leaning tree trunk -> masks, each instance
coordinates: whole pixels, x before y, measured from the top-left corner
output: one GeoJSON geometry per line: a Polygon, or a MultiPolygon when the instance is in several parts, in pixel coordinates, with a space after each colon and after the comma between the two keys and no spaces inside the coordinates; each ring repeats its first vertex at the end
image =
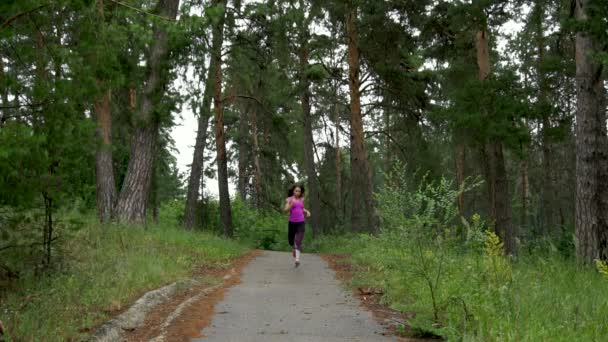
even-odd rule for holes
{"type": "Polygon", "coordinates": [[[196,209],[199,197],[199,191],[201,187],[201,180],[203,172],[204,162],[204,151],[207,138],[207,134],[213,93],[215,69],[217,68],[216,61],[212,58],[205,85],[203,99],[198,119],[198,127],[195,145],[191,167],[191,171],[189,179],[184,217],[184,227],[187,229],[193,229],[196,225],[196,209]]]}
{"type": "MultiPolygon", "coordinates": [[[[503,151],[503,144],[500,138],[494,137],[490,137],[486,145],[486,161],[488,165],[487,179],[492,218],[493,218],[496,232],[504,243],[506,253],[511,254],[515,253],[515,228],[512,223],[512,213],[510,201],[509,186],[503,151]]],[[[477,32],[476,37],[476,42],[477,62],[479,70],[479,80],[483,82],[490,76],[491,69],[487,28],[477,32]]]]}
{"type": "MultiPolygon", "coordinates": [[[[575,232],[577,240],[577,256],[583,262],[590,263],[597,258],[607,260],[608,256],[607,188],[608,174],[606,169],[608,160],[608,147],[606,135],[605,90],[602,75],[603,70],[602,65],[595,55],[599,51],[597,42],[584,31],[579,31],[576,35],[576,74],[577,96],[576,125],[576,190],[575,213],[575,232]]],[[[585,23],[588,19],[587,6],[590,0],[578,0],[576,4],[575,14],[578,22],[585,23]]]]}
{"type": "MultiPolygon", "coordinates": [[[[163,27],[155,26],[154,31],[154,36],[147,65],[146,83],[144,89],[141,108],[135,119],[135,131],[133,136],[130,157],[127,171],[118,200],[115,212],[118,220],[122,222],[141,224],[145,223],[146,208],[154,165],[154,155],[159,125],[153,114],[154,107],[159,102],[158,98],[167,81],[166,76],[167,66],[164,62],[169,53],[167,32],[163,27]]],[[[158,6],[158,14],[172,20],[176,18],[179,6],[179,0],[160,0],[158,6]]]]}
{"type": "Polygon", "coordinates": [[[351,126],[351,189],[352,193],[351,197],[352,203],[351,210],[351,224],[354,231],[368,231],[377,232],[377,227],[375,217],[373,201],[373,187],[370,167],[365,146],[363,126],[360,101],[360,81],[359,77],[360,69],[358,39],[358,34],[356,25],[357,15],[357,7],[347,9],[346,18],[349,74],[350,104],[351,114],[350,122],[351,126]],[[355,191],[354,188],[361,189],[361,191],[355,191]]]}
{"type": "Polygon", "coordinates": [[[224,111],[222,95],[222,80],[221,53],[223,41],[223,33],[225,13],[226,0],[218,0],[213,2],[215,6],[222,6],[222,14],[213,29],[213,35],[212,60],[215,60],[216,66],[214,76],[214,99],[215,121],[215,127],[217,158],[218,180],[220,204],[220,218],[224,233],[224,235],[229,237],[233,235],[231,208],[229,193],[226,146],[224,126],[224,111]]]}
{"type": "Polygon", "coordinates": [[[300,80],[301,92],[300,97],[304,120],[304,152],[306,164],[306,170],[308,182],[309,196],[312,211],[311,220],[312,231],[313,237],[317,236],[320,231],[320,207],[319,186],[315,168],[314,155],[314,141],[312,129],[312,121],[310,105],[310,91],[309,89],[310,83],[306,72],[308,67],[308,50],[307,46],[308,40],[308,34],[307,29],[305,27],[301,43],[302,45],[300,52],[300,80]]]}

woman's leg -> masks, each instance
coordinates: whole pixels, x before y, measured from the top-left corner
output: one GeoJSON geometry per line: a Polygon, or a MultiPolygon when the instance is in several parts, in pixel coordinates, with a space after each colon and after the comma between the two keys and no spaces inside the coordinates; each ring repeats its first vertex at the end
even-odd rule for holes
{"type": "Polygon", "coordinates": [[[295,235],[295,251],[296,265],[299,264],[301,251],[302,249],[302,240],[303,242],[305,224],[304,223],[300,223],[297,228],[297,231],[295,235]]]}
{"type": "Polygon", "coordinates": [[[297,230],[296,224],[295,226],[293,223],[294,222],[289,222],[288,225],[288,240],[289,244],[292,248],[292,255],[295,259],[296,255],[294,245],[294,241],[296,236],[297,230]]]}

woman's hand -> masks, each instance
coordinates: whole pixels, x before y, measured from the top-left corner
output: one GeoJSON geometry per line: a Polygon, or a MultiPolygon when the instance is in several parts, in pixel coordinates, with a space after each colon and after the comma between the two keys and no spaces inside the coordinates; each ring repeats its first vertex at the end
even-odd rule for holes
{"type": "Polygon", "coordinates": [[[310,217],[311,215],[310,211],[309,211],[305,209],[304,209],[306,216],[306,217],[310,217]]]}
{"type": "Polygon", "coordinates": [[[293,205],[293,202],[291,197],[290,197],[286,199],[285,205],[283,210],[286,212],[289,212],[291,209],[293,205]]]}

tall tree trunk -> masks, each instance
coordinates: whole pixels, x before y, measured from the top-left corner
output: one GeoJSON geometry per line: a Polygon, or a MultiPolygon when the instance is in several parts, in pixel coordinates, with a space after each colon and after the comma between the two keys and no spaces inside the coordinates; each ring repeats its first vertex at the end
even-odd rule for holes
{"type": "MultiPolygon", "coordinates": [[[[465,178],[466,153],[466,149],[463,135],[456,133],[456,148],[455,152],[456,170],[456,184],[459,190],[460,190],[463,185],[465,178]]],[[[459,214],[464,217],[465,215],[465,202],[464,191],[458,194],[457,202],[458,204],[459,214]]]]}
{"type": "Polygon", "coordinates": [[[203,174],[204,160],[204,152],[207,136],[208,126],[211,108],[211,102],[214,92],[215,72],[217,60],[211,59],[208,74],[205,83],[205,89],[198,119],[198,127],[193,155],[193,160],[191,166],[191,171],[188,183],[187,195],[184,216],[184,220],[183,224],[186,229],[193,229],[196,225],[196,209],[199,198],[199,192],[201,188],[201,179],[203,174]]]}
{"type": "Polygon", "coordinates": [[[319,186],[315,168],[314,153],[314,141],[312,129],[312,121],[310,105],[310,92],[309,88],[310,84],[307,74],[308,64],[308,36],[307,27],[301,30],[302,35],[301,40],[301,47],[299,55],[300,61],[300,82],[301,92],[300,97],[304,121],[304,152],[306,164],[306,170],[308,182],[309,197],[312,213],[311,222],[313,237],[316,237],[320,231],[320,207],[319,186]]]}
{"type": "MultiPolygon", "coordinates": [[[[96,191],[97,207],[99,219],[102,223],[110,221],[113,215],[113,211],[117,195],[113,166],[112,143],[112,126],[111,103],[111,89],[103,89],[107,86],[103,79],[97,79],[97,85],[103,90],[100,98],[95,102],[94,112],[97,123],[97,135],[100,142],[97,148],[96,155],[96,191]]],[[[97,16],[97,21],[99,25],[104,25],[104,4],[103,0],[96,1],[98,15],[97,16]]],[[[92,62],[96,64],[100,63],[98,56],[92,56],[92,62]]]]}
{"type": "Polygon", "coordinates": [[[239,131],[238,148],[239,152],[238,161],[238,191],[242,201],[246,201],[248,178],[248,166],[250,151],[250,146],[248,142],[249,130],[248,118],[249,106],[243,104],[239,117],[239,131]]]}
{"type": "Polygon", "coordinates": [[[8,92],[8,87],[5,86],[5,75],[3,59],[0,57],[0,90],[1,94],[0,95],[2,106],[6,108],[0,109],[0,128],[2,128],[10,111],[8,107],[9,107],[8,92]]]}
{"type": "Polygon", "coordinates": [[[252,152],[254,164],[254,183],[255,191],[254,198],[255,206],[259,208],[262,206],[262,200],[263,182],[261,166],[260,157],[260,149],[258,131],[258,127],[257,108],[255,104],[251,107],[250,117],[250,121],[252,129],[252,136],[253,150],[252,152]]]}
{"type": "MultiPolygon", "coordinates": [[[[512,222],[512,213],[510,201],[509,187],[503,151],[503,143],[499,138],[491,137],[486,144],[486,161],[489,165],[487,175],[490,177],[487,179],[492,217],[495,225],[495,230],[504,243],[506,253],[511,254],[515,253],[515,228],[512,222]]],[[[476,42],[477,62],[479,70],[478,76],[480,81],[484,81],[490,76],[491,70],[488,38],[488,32],[485,28],[477,32],[476,37],[476,42]]]]}
{"type": "MultiPolygon", "coordinates": [[[[606,132],[605,91],[602,75],[603,70],[602,65],[595,55],[598,51],[598,43],[584,31],[579,31],[576,35],[576,74],[577,96],[576,125],[576,191],[575,214],[575,230],[577,241],[577,256],[582,262],[591,263],[596,257],[607,261],[608,257],[607,187],[608,179],[607,167],[608,157],[606,132]]],[[[575,13],[577,21],[584,23],[588,20],[587,6],[590,0],[577,0],[576,4],[575,13]]]]}
{"type": "MultiPolygon", "coordinates": [[[[153,109],[158,102],[158,98],[167,81],[166,76],[167,67],[164,62],[169,53],[167,33],[163,27],[155,26],[154,31],[154,37],[147,65],[147,73],[143,96],[141,109],[136,117],[135,130],[133,137],[129,162],[123,186],[119,196],[115,212],[118,220],[122,222],[141,224],[145,223],[146,207],[154,165],[154,153],[158,132],[159,124],[153,115],[153,109]]],[[[179,0],[160,0],[157,8],[160,15],[170,19],[176,19],[179,6],[179,0]]]]}
{"type": "Polygon", "coordinates": [[[224,126],[224,110],[222,96],[222,76],[221,59],[223,39],[223,34],[225,14],[226,0],[218,0],[214,2],[214,6],[222,6],[222,13],[217,23],[213,29],[213,36],[212,59],[214,59],[217,66],[214,76],[214,100],[215,122],[215,132],[217,157],[218,180],[220,204],[220,219],[223,227],[224,235],[229,237],[233,235],[231,208],[229,193],[226,146],[224,126]]]}
{"type": "Polygon", "coordinates": [[[391,113],[389,109],[389,105],[388,101],[385,96],[382,101],[386,103],[383,111],[385,131],[385,145],[384,168],[384,172],[387,174],[391,172],[392,163],[391,144],[391,113]]]}
{"type": "Polygon", "coordinates": [[[98,101],[95,106],[95,114],[97,121],[97,134],[100,140],[100,144],[97,149],[96,156],[96,175],[97,197],[97,206],[99,219],[102,223],[111,220],[116,197],[116,187],[113,168],[112,141],[111,135],[112,129],[111,104],[111,90],[106,90],[98,101]]]}
{"type": "Polygon", "coordinates": [[[543,25],[544,15],[544,10],[543,1],[537,1],[534,9],[535,13],[534,18],[536,26],[536,38],[538,58],[536,68],[538,87],[538,103],[542,112],[542,129],[541,133],[542,155],[542,163],[541,168],[542,172],[543,184],[540,190],[540,214],[541,220],[540,229],[542,234],[546,235],[554,231],[556,222],[554,217],[556,212],[554,206],[556,204],[555,198],[554,173],[552,159],[552,151],[550,133],[551,128],[550,117],[550,104],[548,98],[549,91],[543,67],[545,60],[545,42],[543,25]]]}
{"type": "Polygon", "coordinates": [[[341,224],[344,218],[344,207],[342,199],[342,177],[341,172],[342,168],[341,163],[340,133],[339,131],[340,123],[340,115],[337,97],[337,88],[336,91],[336,102],[334,110],[335,134],[335,159],[336,181],[336,200],[337,214],[338,222],[341,224]]]}
{"type": "Polygon", "coordinates": [[[377,232],[377,227],[373,201],[373,187],[370,167],[365,146],[362,115],[360,101],[360,77],[359,79],[360,68],[357,25],[357,7],[347,8],[346,21],[349,74],[350,104],[351,116],[350,120],[351,126],[351,187],[352,194],[351,198],[352,202],[351,211],[351,224],[354,231],[366,231],[377,232]],[[356,191],[360,188],[361,191],[356,191]]]}
{"type": "Polygon", "coordinates": [[[522,194],[522,209],[521,224],[524,228],[528,226],[528,219],[529,215],[528,215],[530,199],[529,193],[529,189],[528,162],[527,156],[524,156],[524,158],[521,162],[521,176],[522,190],[521,188],[522,194]]]}

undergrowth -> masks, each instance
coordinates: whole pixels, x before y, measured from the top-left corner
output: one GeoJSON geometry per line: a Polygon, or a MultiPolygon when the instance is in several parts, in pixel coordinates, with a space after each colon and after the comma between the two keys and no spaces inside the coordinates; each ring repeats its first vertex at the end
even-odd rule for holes
{"type": "Polygon", "coordinates": [[[608,272],[607,265],[597,262],[598,271],[591,267],[582,266],[570,257],[566,257],[548,241],[543,241],[543,248],[520,248],[520,254],[515,258],[504,256],[502,241],[486,225],[478,214],[467,220],[458,218],[455,198],[461,189],[455,189],[450,181],[423,182],[413,191],[399,174],[406,174],[398,169],[391,175],[391,186],[382,190],[377,197],[379,214],[382,220],[381,232],[378,236],[358,235],[324,238],[316,242],[319,252],[351,254],[355,272],[351,286],[372,286],[384,289],[383,302],[395,309],[415,315],[409,322],[413,332],[423,335],[437,335],[452,341],[602,341],[608,334],[608,280],[604,278],[608,272]]]}
{"type": "Polygon", "coordinates": [[[198,268],[207,266],[214,267],[227,267],[233,259],[248,251],[242,244],[207,233],[189,232],[177,226],[177,220],[163,220],[161,215],[161,223],[146,228],[116,225],[103,226],[96,223],[94,218],[88,218],[86,225],[61,244],[61,254],[52,269],[40,275],[33,272],[23,272],[0,299],[0,319],[4,322],[8,341],[62,341],[83,339],[97,326],[128,306],[136,299],[147,291],[190,276],[198,268]]]}

